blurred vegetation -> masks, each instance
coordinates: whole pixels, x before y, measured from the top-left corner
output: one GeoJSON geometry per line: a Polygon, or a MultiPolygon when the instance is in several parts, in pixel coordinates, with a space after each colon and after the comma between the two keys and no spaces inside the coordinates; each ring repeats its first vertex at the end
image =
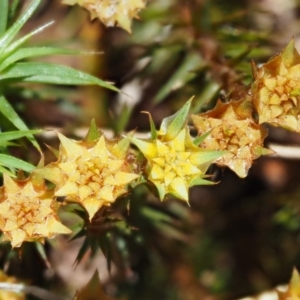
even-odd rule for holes
{"type": "MultiPolygon", "coordinates": [[[[101,128],[112,130],[117,135],[130,130],[149,131],[148,117],[140,111],[150,111],[157,126],[163,118],[172,114],[194,94],[192,112],[198,113],[212,108],[219,97],[225,101],[242,92],[252,79],[251,60],[259,64],[266,61],[294,36],[297,44],[299,33],[299,1],[284,1],[295,5],[287,12],[293,15],[287,31],[280,26],[286,17],[283,9],[281,16],[271,5],[262,7],[261,1],[179,0],[150,1],[134,22],[131,35],[119,28],[106,28],[97,21],[90,23],[88,13],[80,7],[63,6],[59,0],[43,2],[38,11],[22,30],[26,32],[54,18],[56,23],[29,42],[104,53],[91,56],[54,56],[54,62],[74,67],[113,83],[126,94],[120,94],[97,87],[47,87],[37,84],[31,89],[8,91],[7,97],[29,128],[58,128],[70,136],[81,136],[81,128],[85,130],[93,117],[101,128]],[[278,24],[270,24],[275,15],[278,24]]],[[[122,299],[206,300],[219,299],[233,299],[268,289],[288,281],[293,266],[300,267],[300,251],[299,160],[265,156],[256,161],[246,179],[239,179],[231,170],[212,167],[211,172],[219,184],[212,187],[194,187],[190,192],[190,207],[170,197],[163,204],[140,186],[108,208],[102,209],[90,225],[85,225],[87,216],[76,206],[63,209],[61,215],[66,223],[74,224],[70,212],[75,210],[81,221],[76,238],[87,235],[77,257],[77,263],[85,264],[102,250],[112,271],[102,284],[110,295],[122,299]]],[[[64,250],[54,240],[46,243],[44,251],[35,244],[24,244],[22,255],[5,243],[0,243],[0,268],[32,284],[67,293],[70,283],[62,281],[59,274],[51,273],[45,256],[60,255],[64,250]]],[[[299,135],[276,128],[269,128],[270,135],[267,141],[286,145],[299,145],[299,135]]],[[[23,141],[28,147],[26,152],[18,147],[10,147],[10,153],[33,164],[38,163],[39,155],[34,147],[23,141]]],[[[56,147],[57,139],[51,135],[39,135],[38,140],[45,154],[46,163],[54,159],[43,143],[56,147]]],[[[4,129],[11,126],[1,122],[4,129]]],[[[83,277],[82,282],[86,283],[88,279],[83,277]]]]}

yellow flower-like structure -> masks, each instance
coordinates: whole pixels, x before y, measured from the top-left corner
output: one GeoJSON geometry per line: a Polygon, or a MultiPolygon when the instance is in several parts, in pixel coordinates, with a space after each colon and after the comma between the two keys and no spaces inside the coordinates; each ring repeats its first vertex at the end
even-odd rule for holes
{"type": "Polygon", "coordinates": [[[256,74],[255,76],[255,80],[252,86],[253,94],[253,101],[259,117],[259,123],[269,123],[275,126],[279,126],[293,131],[300,132],[300,56],[294,45],[294,41],[293,39],[282,52],[271,59],[267,63],[262,65],[258,70],[254,70],[256,74]]]}
{"type": "Polygon", "coordinates": [[[79,203],[86,209],[91,220],[96,212],[104,205],[108,206],[113,202],[121,195],[127,192],[127,184],[138,178],[138,174],[130,173],[130,168],[125,158],[127,148],[120,150],[120,144],[107,143],[103,135],[95,141],[91,142],[71,140],[59,133],[61,144],[58,161],[47,166],[39,172],[47,179],[56,184],[55,196],[66,196],[66,200],[79,203]]]}
{"type": "Polygon", "coordinates": [[[58,208],[57,203],[54,199],[53,191],[49,191],[44,184],[44,182],[34,176],[29,177],[27,180],[14,180],[4,173],[4,184],[0,190],[0,229],[3,233],[5,239],[11,241],[12,247],[19,247],[25,241],[38,241],[43,242],[45,238],[51,238],[58,234],[66,234],[72,232],[66,227],[60,223],[56,213],[58,208]]]}
{"type": "Polygon", "coordinates": [[[247,176],[248,171],[252,164],[253,160],[261,156],[259,155],[273,153],[263,147],[263,141],[267,134],[267,133],[262,126],[258,125],[252,120],[250,103],[247,101],[242,100],[238,101],[233,101],[229,103],[223,103],[219,101],[213,110],[197,115],[192,115],[193,122],[198,131],[199,135],[210,133],[200,145],[202,147],[206,149],[228,151],[216,161],[218,165],[226,166],[233,170],[238,176],[243,178],[247,176]]]}
{"type": "Polygon", "coordinates": [[[183,128],[175,138],[164,140],[164,137],[158,138],[151,142],[148,142],[133,138],[132,142],[137,146],[147,159],[148,165],[147,169],[148,180],[152,182],[156,187],[158,191],[160,199],[163,200],[166,194],[170,193],[182,200],[188,201],[188,187],[198,184],[205,184],[209,183],[203,178],[208,167],[214,158],[221,155],[219,154],[213,154],[212,151],[202,150],[193,144],[187,128],[183,128]]]}
{"type": "Polygon", "coordinates": [[[93,19],[98,17],[107,27],[116,25],[124,29],[129,32],[131,31],[131,25],[132,19],[137,17],[139,10],[145,7],[146,0],[63,0],[63,3],[71,5],[78,4],[86,9],[90,12],[92,20],[93,19]]]}

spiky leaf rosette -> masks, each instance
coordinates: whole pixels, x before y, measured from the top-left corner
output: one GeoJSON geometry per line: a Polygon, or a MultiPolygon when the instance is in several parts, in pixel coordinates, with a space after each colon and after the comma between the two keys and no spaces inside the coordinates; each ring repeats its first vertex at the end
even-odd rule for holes
{"type": "Polygon", "coordinates": [[[279,300],[300,300],[300,277],[298,271],[295,269],[294,268],[292,275],[287,291],[283,292],[281,291],[277,291],[279,300]]]}
{"type": "Polygon", "coordinates": [[[0,189],[0,229],[4,235],[4,239],[9,240],[11,243],[12,247],[19,247],[25,241],[37,241],[44,242],[44,238],[52,238],[57,234],[67,234],[72,232],[68,228],[61,224],[57,216],[58,204],[54,198],[53,190],[48,190],[42,178],[36,174],[32,175],[26,180],[15,180],[4,173],[4,184],[0,189]]]}
{"type": "Polygon", "coordinates": [[[279,126],[296,132],[300,132],[300,70],[300,56],[294,45],[294,40],[292,40],[282,52],[269,60],[269,61],[261,66],[258,70],[254,69],[255,80],[252,86],[253,94],[253,101],[259,117],[259,124],[265,123],[269,123],[275,126],[279,126]]]}
{"type": "MultiPolygon", "coordinates": [[[[25,294],[21,292],[15,292],[3,290],[0,289],[0,299],[3,300],[25,300],[25,294]]],[[[3,283],[13,284],[18,283],[17,279],[16,278],[11,276],[7,276],[1,269],[0,271],[0,282],[3,283]]]]}
{"type": "Polygon", "coordinates": [[[63,3],[70,5],[78,4],[83,7],[87,9],[91,15],[91,20],[98,17],[107,27],[116,25],[124,29],[129,32],[131,32],[131,23],[133,18],[137,18],[138,13],[140,9],[144,8],[146,4],[146,0],[120,0],[116,1],[108,0],[63,0],[63,3]]]}
{"type": "Polygon", "coordinates": [[[126,155],[130,143],[128,138],[115,142],[106,140],[103,135],[91,140],[88,137],[81,141],[76,141],[69,139],[62,134],[58,134],[61,143],[59,152],[58,161],[50,164],[44,168],[37,171],[47,179],[56,184],[55,192],[55,196],[66,196],[67,201],[80,203],[87,211],[91,220],[97,211],[104,205],[108,206],[116,200],[116,198],[127,192],[128,184],[138,178],[139,175],[132,173],[130,166],[126,161],[126,155]]]}
{"type": "Polygon", "coordinates": [[[146,175],[148,180],[154,184],[157,188],[160,200],[164,199],[166,194],[170,193],[180,199],[188,201],[188,190],[191,186],[203,184],[211,184],[211,182],[204,179],[208,167],[214,160],[223,154],[220,152],[201,149],[194,145],[187,126],[186,127],[188,113],[191,101],[188,101],[185,106],[174,115],[163,120],[160,130],[156,131],[151,117],[150,117],[152,141],[145,141],[135,138],[131,140],[139,149],[143,154],[147,160],[146,175]]]}
{"type": "Polygon", "coordinates": [[[248,171],[252,164],[253,160],[264,154],[268,154],[272,153],[270,150],[263,148],[263,141],[267,134],[266,130],[261,126],[256,124],[251,117],[251,103],[247,100],[233,101],[229,103],[223,103],[219,100],[215,108],[208,112],[197,115],[192,115],[192,120],[200,135],[209,134],[200,144],[200,146],[206,149],[227,151],[227,153],[225,154],[216,161],[219,166],[226,166],[233,170],[238,176],[243,178],[247,176],[248,171]]]}

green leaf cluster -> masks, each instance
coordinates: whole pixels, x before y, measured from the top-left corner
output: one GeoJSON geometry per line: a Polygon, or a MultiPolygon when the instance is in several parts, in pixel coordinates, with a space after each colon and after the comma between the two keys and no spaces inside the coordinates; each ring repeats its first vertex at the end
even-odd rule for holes
{"type": "MultiPolygon", "coordinates": [[[[50,63],[26,61],[29,59],[51,55],[77,55],[88,54],[84,51],[54,47],[26,46],[32,36],[39,34],[43,34],[44,30],[54,22],[51,22],[41,26],[22,36],[18,36],[23,26],[35,12],[43,0],[33,0],[28,3],[22,15],[15,20],[18,8],[22,4],[19,0],[12,3],[8,0],[0,0],[0,112],[9,122],[8,126],[10,130],[19,130],[1,133],[0,140],[2,152],[8,152],[7,147],[13,145],[10,141],[24,137],[28,138],[37,150],[41,153],[41,148],[33,135],[41,131],[30,131],[7,97],[10,91],[16,90],[16,85],[20,86],[24,83],[33,83],[63,85],[97,85],[115,91],[119,90],[111,84],[86,73],[63,65],[50,63]]],[[[7,154],[0,154],[0,172],[6,172],[13,176],[15,168],[22,169],[26,171],[31,171],[35,168],[30,164],[7,154]]],[[[0,123],[3,126],[3,119],[0,123]]]]}

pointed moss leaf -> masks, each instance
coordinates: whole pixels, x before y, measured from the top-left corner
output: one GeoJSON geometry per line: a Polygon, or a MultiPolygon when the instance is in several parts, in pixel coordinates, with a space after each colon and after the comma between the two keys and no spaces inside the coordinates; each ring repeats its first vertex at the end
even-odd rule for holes
{"type": "MultiPolygon", "coordinates": [[[[0,96],[0,111],[14,126],[20,130],[22,130],[27,131],[28,129],[24,122],[23,121],[17,114],[13,108],[4,96],[0,96]]],[[[26,136],[35,147],[35,148],[41,152],[41,151],[40,147],[32,134],[28,134],[30,135],[26,135],[26,136]]]]}
{"type": "Polygon", "coordinates": [[[210,162],[212,162],[219,158],[223,156],[223,155],[228,153],[228,151],[219,151],[207,150],[203,150],[203,152],[198,152],[202,154],[198,157],[196,164],[197,163],[199,165],[204,164],[210,162]]]}
{"type": "Polygon", "coordinates": [[[254,152],[256,156],[266,155],[270,155],[276,153],[272,150],[267,148],[261,147],[257,147],[254,152]]]}
{"type": "Polygon", "coordinates": [[[152,117],[150,113],[145,111],[141,112],[147,114],[148,114],[149,118],[150,125],[151,135],[151,139],[154,140],[157,138],[157,131],[152,117]]]}
{"type": "Polygon", "coordinates": [[[197,177],[199,178],[195,178],[191,183],[191,186],[200,185],[214,185],[217,183],[201,178],[202,177],[197,177]]]}
{"type": "Polygon", "coordinates": [[[203,61],[201,57],[198,53],[189,53],[185,58],[179,67],[176,71],[158,93],[156,97],[155,98],[154,102],[157,103],[161,102],[171,91],[183,86],[186,83],[193,79],[196,75],[196,73],[191,71],[198,69],[203,65],[203,61]]]}
{"type": "Polygon", "coordinates": [[[163,119],[160,129],[159,134],[165,135],[165,139],[167,140],[171,140],[175,138],[183,128],[187,122],[187,119],[189,111],[191,105],[192,97],[191,99],[187,101],[185,105],[175,114],[167,118],[163,119]]]}
{"type": "Polygon", "coordinates": [[[162,202],[166,194],[166,190],[164,186],[165,185],[157,185],[156,187],[158,194],[159,199],[160,199],[162,202]]]}
{"type": "Polygon", "coordinates": [[[209,136],[213,129],[210,130],[202,135],[197,137],[193,140],[194,145],[198,146],[209,136]]]}
{"type": "Polygon", "coordinates": [[[0,63],[0,71],[4,70],[6,68],[12,64],[18,61],[26,58],[42,56],[49,55],[69,55],[86,54],[83,52],[81,52],[77,50],[58,48],[52,47],[27,47],[29,48],[24,48],[18,49],[15,51],[0,63]]]}
{"type": "Polygon", "coordinates": [[[8,17],[9,5],[8,0],[1,0],[0,3],[0,35],[1,35],[5,32],[7,24],[8,17]]]}
{"type": "Polygon", "coordinates": [[[27,8],[24,12],[22,16],[15,22],[13,24],[1,37],[0,35],[0,56],[1,56],[3,52],[19,31],[26,22],[32,15],[35,11],[41,2],[41,0],[35,0],[31,1],[27,8]]]}
{"type": "Polygon", "coordinates": [[[76,257],[74,264],[75,266],[78,265],[83,258],[85,254],[89,251],[90,248],[87,236],[84,240],[84,241],[76,257]]]}
{"type": "Polygon", "coordinates": [[[49,145],[46,144],[46,147],[53,153],[56,158],[60,157],[59,156],[59,150],[58,150],[54,148],[49,145]]]}
{"type": "MultiPolygon", "coordinates": [[[[33,182],[34,182],[36,187],[40,187],[42,190],[44,185],[45,179],[41,174],[35,172],[35,169],[31,174],[31,178],[33,182]]],[[[44,166],[44,159],[40,159],[42,160],[40,161],[37,167],[39,168],[43,168],[44,166]]],[[[26,176],[23,178],[26,179],[26,176]]]]}
{"type": "Polygon", "coordinates": [[[120,158],[125,156],[130,144],[131,140],[131,139],[133,136],[133,132],[132,132],[130,133],[129,133],[128,137],[123,138],[120,140],[114,145],[112,150],[115,155],[120,158]]]}
{"type": "Polygon", "coordinates": [[[32,130],[22,131],[22,130],[20,131],[2,132],[0,134],[0,145],[2,145],[6,143],[8,141],[16,139],[23,137],[33,136],[32,135],[32,134],[36,134],[42,132],[42,130],[32,130]]]}
{"type": "Polygon", "coordinates": [[[97,85],[116,91],[120,91],[111,84],[86,73],[77,70],[66,66],[58,65],[50,63],[28,62],[24,62],[22,63],[16,63],[4,71],[0,76],[0,80],[7,79],[11,79],[15,78],[22,79],[23,82],[48,83],[52,84],[69,85],[97,85]]]}
{"type": "Polygon", "coordinates": [[[95,119],[92,119],[91,122],[91,124],[86,137],[85,138],[85,139],[87,142],[91,142],[97,140],[101,135],[98,129],[95,119]]]}
{"type": "Polygon", "coordinates": [[[35,166],[31,165],[31,164],[21,160],[9,155],[4,154],[0,154],[0,164],[3,166],[10,168],[21,169],[27,172],[29,172],[35,169],[35,166]]]}
{"type": "Polygon", "coordinates": [[[41,32],[46,28],[53,24],[54,22],[52,21],[40,27],[39,27],[35,30],[24,36],[20,38],[14,42],[7,46],[7,48],[3,51],[2,56],[2,57],[6,58],[7,57],[11,54],[18,48],[32,37],[32,36],[37,34],[41,32]]]}
{"type": "Polygon", "coordinates": [[[296,52],[295,47],[295,41],[293,37],[292,39],[283,51],[281,55],[282,60],[283,64],[287,67],[289,67],[294,63],[295,53],[296,52]]]}
{"type": "Polygon", "coordinates": [[[23,171],[24,170],[18,170],[17,175],[17,179],[20,180],[26,180],[26,177],[23,171]]]}
{"type": "Polygon", "coordinates": [[[41,157],[41,158],[37,166],[37,168],[41,168],[45,167],[45,161],[44,157],[41,157]]]}

